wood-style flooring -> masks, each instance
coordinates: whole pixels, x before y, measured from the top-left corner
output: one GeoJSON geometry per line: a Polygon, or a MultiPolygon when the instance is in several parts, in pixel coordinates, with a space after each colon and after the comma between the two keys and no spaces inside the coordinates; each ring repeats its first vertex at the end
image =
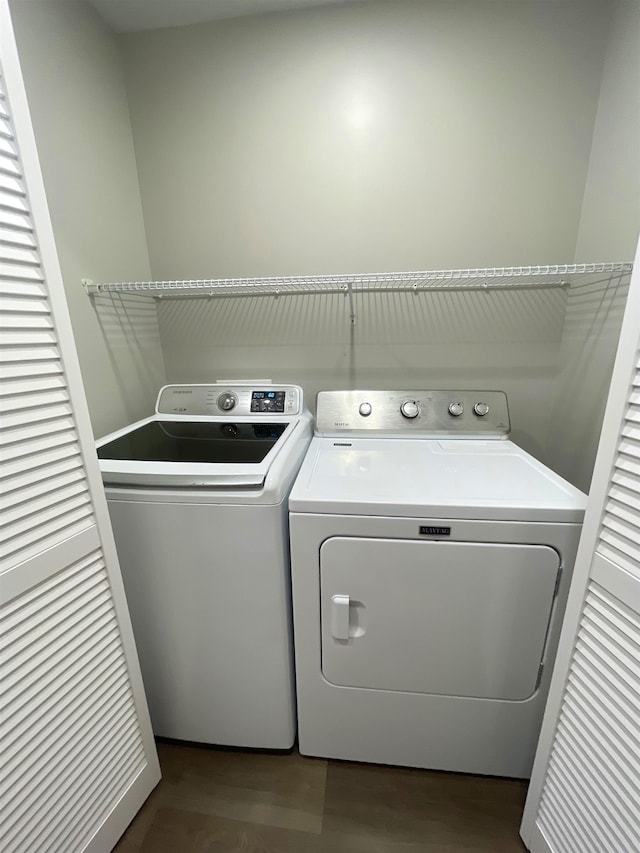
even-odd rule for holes
{"type": "Polygon", "coordinates": [[[116,853],[372,853],[521,853],[525,850],[518,833],[527,785],[522,781],[313,759],[293,754],[270,754],[222,750],[160,742],[158,746],[163,778],[116,847],[116,853]]]}

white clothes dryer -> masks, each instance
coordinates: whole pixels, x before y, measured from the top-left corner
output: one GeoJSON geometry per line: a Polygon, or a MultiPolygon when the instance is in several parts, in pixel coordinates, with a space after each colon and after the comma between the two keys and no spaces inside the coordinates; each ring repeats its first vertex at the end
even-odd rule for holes
{"type": "Polygon", "coordinates": [[[302,754],[350,760],[519,777],[530,775],[587,497],[507,439],[510,428],[507,398],[502,392],[445,391],[419,392],[347,391],[318,394],[316,432],[289,498],[299,742],[302,754]]]}
{"type": "Polygon", "coordinates": [[[288,749],[294,744],[296,729],[292,639],[287,497],[311,438],[311,415],[304,409],[302,389],[297,386],[233,382],[204,385],[169,385],[160,390],[155,415],[108,435],[96,444],[155,735],[191,741],[266,749],[288,749]]]}

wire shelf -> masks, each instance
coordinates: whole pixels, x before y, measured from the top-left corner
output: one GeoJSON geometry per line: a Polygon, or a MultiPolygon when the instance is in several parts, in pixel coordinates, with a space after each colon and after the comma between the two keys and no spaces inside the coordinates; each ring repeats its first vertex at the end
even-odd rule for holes
{"type": "Polygon", "coordinates": [[[630,274],[633,264],[624,262],[552,265],[472,269],[306,276],[234,278],[199,280],[97,283],[84,279],[82,283],[89,295],[108,293],[135,293],[141,296],[177,298],[206,297],[267,296],[332,293],[354,294],[359,293],[399,291],[454,291],[565,288],[577,282],[604,276],[612,278],[630,274]]]}

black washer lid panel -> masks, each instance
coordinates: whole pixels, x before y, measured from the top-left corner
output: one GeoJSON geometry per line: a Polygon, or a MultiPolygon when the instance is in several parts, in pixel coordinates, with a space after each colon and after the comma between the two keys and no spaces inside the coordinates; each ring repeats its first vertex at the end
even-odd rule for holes
{"type": "Polygon", "coordinates": [[[253,464],[261,462],[276,443],[288,425],[277,423],[228,423],[152,421],[98,448],[98,457],[102,459],[140,461],[200,463],[253,464]]]}

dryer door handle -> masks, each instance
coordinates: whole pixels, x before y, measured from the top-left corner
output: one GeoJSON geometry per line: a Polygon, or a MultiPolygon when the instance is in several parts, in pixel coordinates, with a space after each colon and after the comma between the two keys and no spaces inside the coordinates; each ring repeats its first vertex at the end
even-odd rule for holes
{"type": "Polygon", "coordinates": [[[334,638],[345,641],[349,639],[350,619],[350,599],[349,595],[333,595],[331,599],[331,631],[334,638]]]}

